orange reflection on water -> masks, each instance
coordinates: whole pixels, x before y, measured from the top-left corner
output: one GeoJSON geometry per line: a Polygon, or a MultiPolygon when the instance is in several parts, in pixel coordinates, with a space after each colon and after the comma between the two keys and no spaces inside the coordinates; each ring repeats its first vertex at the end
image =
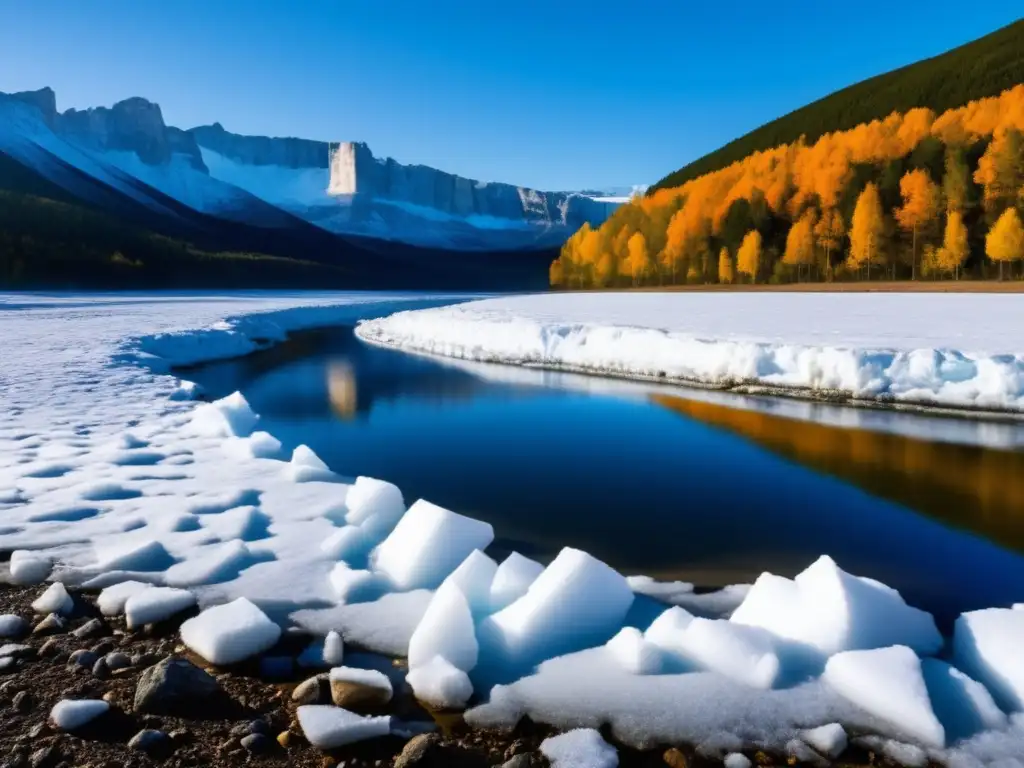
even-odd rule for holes
{"type": "Polygon", "coordinates": [[[1024,452],[930,441],[907,436],[823,424],[660,394],[650,396],[653,402],[695,420],[734,433],[788,459],[849,482],[877,496],[882,497],[983,536],[1009,548],[1024,552],[1024,452]]]}
{"type": "Polygon", "coordinates": [[[355,417],[358,401],[356,380],[353,367],[346,360],[338,360],[329,362],[327,369],[327,384],[328,396],[332,411],[342,419],[349,420],[355,417]]]}

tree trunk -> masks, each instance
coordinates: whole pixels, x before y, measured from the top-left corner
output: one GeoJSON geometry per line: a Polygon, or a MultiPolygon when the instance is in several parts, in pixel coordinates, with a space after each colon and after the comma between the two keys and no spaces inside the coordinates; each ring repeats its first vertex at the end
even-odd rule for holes
{"type": "Polygon", "coordinates": [[[917,227],[915,226],[913,230],[912,247],[912,280],[916,280],[916,239],[917,227]]]}

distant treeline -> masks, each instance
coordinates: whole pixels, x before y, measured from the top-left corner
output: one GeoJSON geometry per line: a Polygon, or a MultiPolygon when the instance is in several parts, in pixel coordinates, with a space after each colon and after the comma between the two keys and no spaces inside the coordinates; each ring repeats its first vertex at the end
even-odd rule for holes
{"type": "Polygon", "coordinates": [[[98,288],[102,287],[141,288],[260,286],[273,287],[312,286],[339,287],[345,285],[345,272],[320,264],[259,254],[205,251],[185,242],[136,228],[83,206],[42,197],[0,190],[0,285],[9,288],[98,288]]]}
{"type": "Polygon", "coordinates": [[[571,288],[712,283],[923,278],[1008,277],[1021,275],[1024,261],[1024,84],[993,97],[977,100],[938,115],[923,107],[822,136],[810,145],[802,139],[750,155],[721,169],[634,200],[617,210],[598,230],[585,226],[572,236],[551,268],[551,284],[571,288]]]}

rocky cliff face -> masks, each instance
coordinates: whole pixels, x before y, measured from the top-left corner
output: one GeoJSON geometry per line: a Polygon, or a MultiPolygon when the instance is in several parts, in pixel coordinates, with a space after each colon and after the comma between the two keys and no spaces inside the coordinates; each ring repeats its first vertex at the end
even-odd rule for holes
{"type": "Polygon", "coordinates": [[[133,97],[119,102],[110,107],[99,107],[83,110],[69,109],[62,113],[57,112],[55,94],[49,87],[37,91],[12,94],[15,98],[34,105],[40,110],[46,123],[60,136],[81,146],[102,151],[133,151],[143,163],[153,166],[168,163],[174,154],[184,155],[192,167],[205,171],[199,147],[189,133],[165,124],[159,105],[140,97],[133,97]]]}
{"type": "Polygon", "coordinates": [[[193,128],[188,131],[198,144],[239,163],[257,166],[276,166],[288,168],[328,168],[328,143],[298,138],[276,138],[238,135],[226,131],[219,122],[212,125],[193,128]]]}
{"type": "Polygon", "coordinates": [[[392,159],[376,158],[366,144],[351,142],[334,145],[305,139],[246,136],[230,133],[220,123],[183,130],[166,125],[160,106],[137,96],[106,107],[57,112],[55,92],[48,88],[12,96],[35,107],[53,133],[84,149],[104,153],[134,153],[142,165],[129,155],[108,156],[105,160],[192,207],[220,215],[225,207],[245,206],[252,196],[332,231],[420,243],[471,248],[520,247],[555,244],[584,223],[601,224],[617,205],[570,192],[544,192],[503,183],[481,182],[421,165],[404,165],[392,159]]]}
{"type": "Polygon", "coordinates": [[[606,219],[615,205],[568,192],[544,192],[502,183],[482,182],[451,174],[424,165],[403,165],[390,158],[376,158],[365,143],[347,142],[340,145],[331,154],[329,193],[334,196],[382,200],[419,206],[462,218],[477,216],[576,228],[584,223],[599,224],[606,219]]]}

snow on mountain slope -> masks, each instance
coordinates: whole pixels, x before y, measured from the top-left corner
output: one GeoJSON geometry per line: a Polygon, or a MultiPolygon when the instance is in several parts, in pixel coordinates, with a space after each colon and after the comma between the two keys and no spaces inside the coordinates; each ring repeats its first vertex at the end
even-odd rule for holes
{"type": "Polygon", "coordinates": [[[178,154],[173,155],[168,163],[153,166],[142,161],[136,153],[129,151],[108,151],[96,154],[104,161],[170,197],[197,211],[236,221],[267,227],[288,225],[290,217],[241,188],[214,178],[193,167],[185,156],[178,154]]]}
{"type": "Polygon", "coordinates": [[[227,219],[265,226],[286,226],[290,217],[241,189],[216,180],[193,166],[186,156],[173,154],[168,163],[154,165],[143,162],[136,152],[125,150],[98,150],[58,135],[46,123],[42,114],[35,106],[0,94],[0,150],[74,195],[95,202],[96,189],[84,182],[74,169],[123,194],[161,215],[178,219],[178,214],[155,195],[147,194],[147,186],[197,211],[227,219]]]}
{"type": "Polygon", "coordinates": [[[257,165],[239,162],[206,147],[200,146],[200,150],[211,177],[244,190],[268,202],[294,212],[309,207],[337,204],[328,194],[329,172],[327,168],[314,168],[308,167],[296,168],[277,165],[257,165]]]}
{"type": "Polygon", "coordinates": [[[99,160],[90,153],[56,136],[43,120],[40,111],[32,106],[0,94],[0,151],[8,155],[74,195],[88,197],[94,194],[69,167],[74,168],[163,215],[177,217],[173,211],[147,195],[118,169],[99,160]]]}
{"type": "Polygon", "coordinates": [[[332,153],[327,142],[231,134],[218,125],[182,130],[165,124],[159,105],[137,96],[106,107],[58,112],[53,90],[0,95],[0,149],[75,195],[103,207],[101,192],[78,176],[72,168],[164,215],[175,215],[164,196],[201,213],[261,227],[291,227],[296,217],[334,234],[351,235],[464,251],[532,249],[558,245],[585,221],[599,225],[619,203],[617,198],[596,199],[597,193],[545,192],[502,183],[477,181],[421,165],[406,165],[389,158],[376,158],[365,143],[343,142],[332,153]]]}

